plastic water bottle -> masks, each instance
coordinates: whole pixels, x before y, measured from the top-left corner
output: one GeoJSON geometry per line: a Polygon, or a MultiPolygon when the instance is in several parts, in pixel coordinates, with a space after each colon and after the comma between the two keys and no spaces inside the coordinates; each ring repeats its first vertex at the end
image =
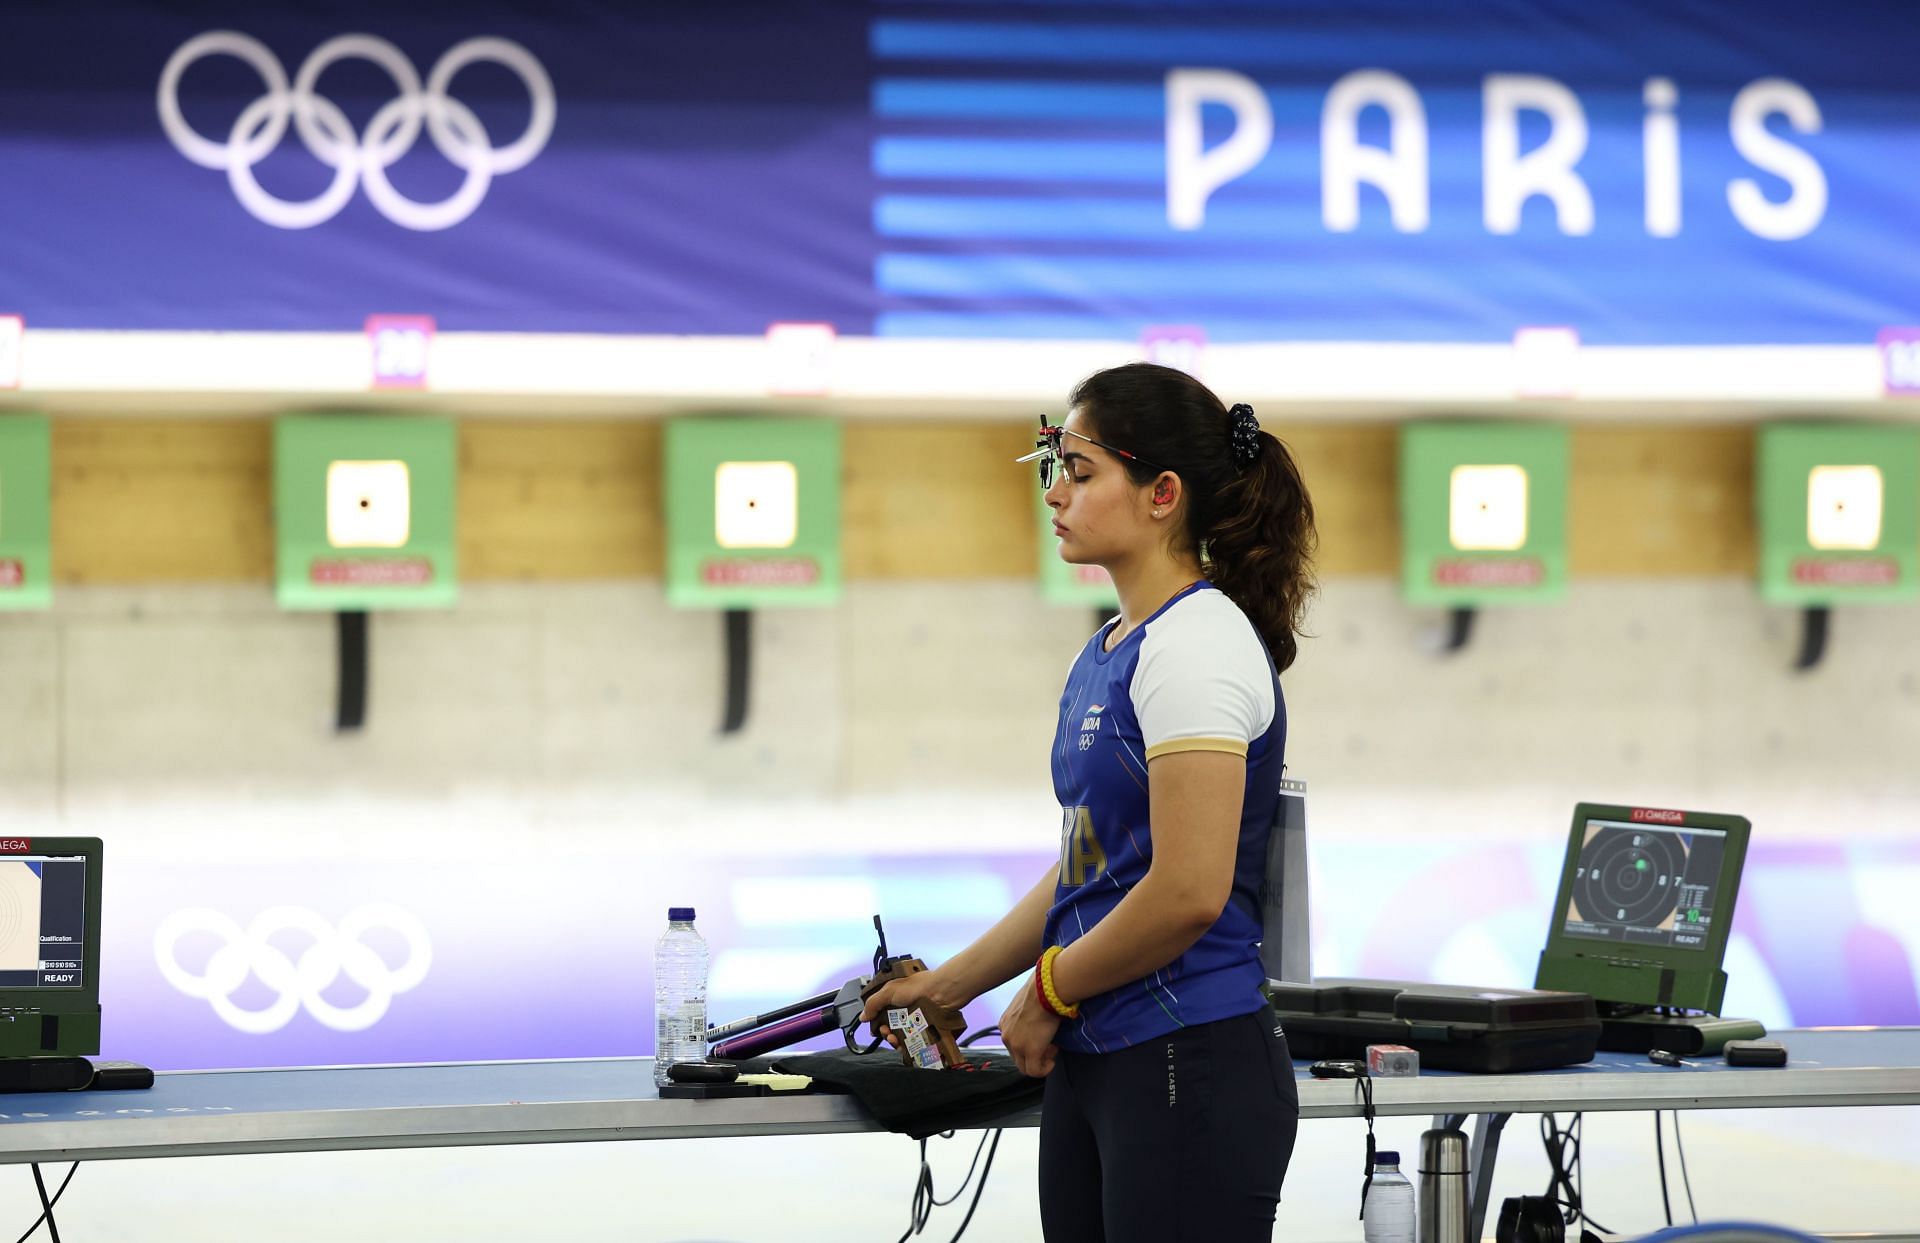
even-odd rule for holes
{"type": "Polygon", "coordinates": [[[1371,1184],[1367,1191],[1363,1208],[1363,1231],[1365,1243],[1414,1243],[1416,1223],[1416,1196],[1412,1183],[1400,1172],[1398,1151],[1380,1150],[1375,1153],[1371,1184]]]}
{"type": "Polygon", "coordinates": [[[669,1084],[668,1068],[677,1062],[704,1060],[706,1054],[708,945],[694,927],[695,909],[690,907],[669,908],[667,932],[656,943],[654,966],[657,1036],[654,1075],[657,1088],[669,1084]]]}

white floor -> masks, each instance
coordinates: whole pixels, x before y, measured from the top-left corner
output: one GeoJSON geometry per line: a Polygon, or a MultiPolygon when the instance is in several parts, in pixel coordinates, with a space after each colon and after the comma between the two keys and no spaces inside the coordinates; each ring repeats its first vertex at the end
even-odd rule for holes
{"type": "MultiPolygon", "coordinates": [[[[78,1240],[227,1241],[291,1240],[621,1240],[627,1243],[891,1243],[905,1230],[918,1147],[905,1137],[865,1135],[258,1156],[104,1163],[82,1166],[58,1212],[63,1238],[78,1240]]],[[[1701,1112],[1682,1115],[1692,1186],[1701,1218],[1768,1221],[1822,1232],[1920,1229],[1920,1108],[1701,1112]]],[[[1358,1240],[1357,1203],[1363,1132],[1356,1121],[1305,1122],[1274,1237],[1284,1240],[1358,1240]]],[[[1645,1232],[1663,1224],[1649,1114],[1589,1114],[1585,1189],[1593,1217],[1624,1235],[1645,1232]]],[[[1035,1184],[1036,1131],[1008,1131],[967,1239],[1005,1243],[1039,1240],[1035,1184]]],[[[1494,1199],[1544,1191],[1547,1173],[1533,1117],[1518,1116],[1507,1133],[1494,1199]]],[[[39,1209],[27,1170],[0,1172],[0,1231],[26,1228],[39,1209]]],[[[953,1194],[975,1148],[976,1133],[932,1145],[937,1194],[953,1194]]],[[[1426,1121],[1397,1118],[1380,1122],[1381,1145],[1413,1149],[1426,1121]]],[[[938,1212],[923,1238],[949,1240],[964,1211],[966,1200],[938,1212]]],[[[1669,1170],[1684,1221],[1684,1201],[1671,1147],[1669,1170]]]]}

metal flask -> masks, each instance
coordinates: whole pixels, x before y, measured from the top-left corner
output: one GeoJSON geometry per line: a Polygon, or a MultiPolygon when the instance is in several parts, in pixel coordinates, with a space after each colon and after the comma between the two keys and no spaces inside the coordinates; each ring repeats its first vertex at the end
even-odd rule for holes
{"type": "Polygon", "coordinates": [[[1422,1134],[1420,1149],[1417,1220],[1417,1243],[1468,1243],[1469,1193],[1467,1136],[1462,1131],[1451,1129],[1433,1129],[1422,1134]]]}

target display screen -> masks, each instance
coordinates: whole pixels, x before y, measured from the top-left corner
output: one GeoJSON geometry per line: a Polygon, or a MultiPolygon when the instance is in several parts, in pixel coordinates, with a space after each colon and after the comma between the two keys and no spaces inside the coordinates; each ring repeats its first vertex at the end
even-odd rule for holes
{"type": "Polygon", "coordinates": [[[1724,831],[1699,828],[1672,828],[1590,818],[1586,823],[1564,928],[1571,935],[1626,944],[1695,949],[1706,949],[1716,913],[1717,888],[1726,841],[1724,831]]]}
{"type": "Polygon", "coordinates": [[[85,951],[86,861],[74,856],[20,855],[0,858],[0,988],[81,989],[85,951]]]}

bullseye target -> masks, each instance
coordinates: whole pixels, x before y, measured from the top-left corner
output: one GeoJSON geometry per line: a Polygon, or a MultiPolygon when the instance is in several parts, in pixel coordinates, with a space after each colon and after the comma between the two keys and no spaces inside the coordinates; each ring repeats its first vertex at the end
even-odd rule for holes
{"type": "Polygon", "coordinates": [[[1680,839],[1671,835],[1620,828],[1597,828],[1583,845],[1577,866],[1573,897],[1577,919],[1647,928],[1663,927],[1675,910],[1686,865],[1686,849],[1680,839]]]}

